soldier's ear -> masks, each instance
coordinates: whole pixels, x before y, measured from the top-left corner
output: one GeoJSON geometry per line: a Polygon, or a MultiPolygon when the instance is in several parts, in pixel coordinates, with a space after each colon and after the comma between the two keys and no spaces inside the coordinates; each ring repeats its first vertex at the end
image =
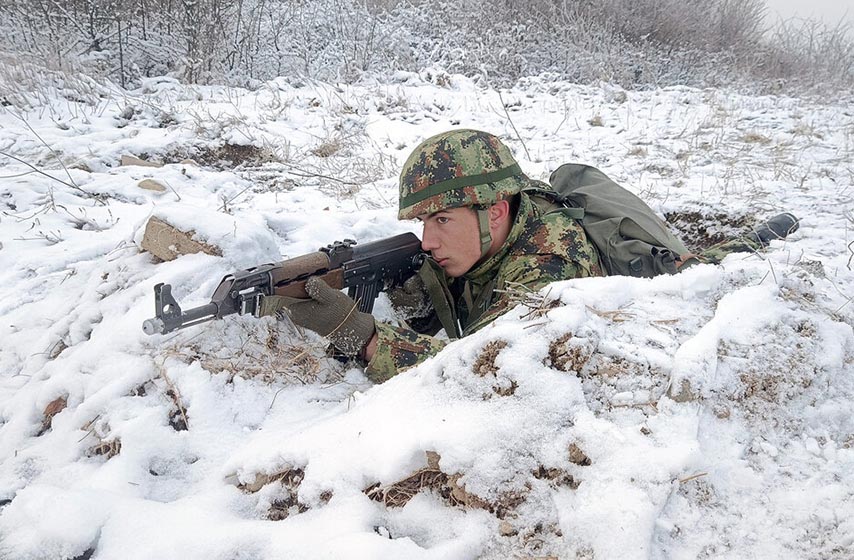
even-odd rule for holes
{"type": "Polygon", "coordinates": [[[500,200],[488,208],[490,224],[494,226],[500,225],[506,222],[510,219],[510,203],[506,200],[500,200]]]}

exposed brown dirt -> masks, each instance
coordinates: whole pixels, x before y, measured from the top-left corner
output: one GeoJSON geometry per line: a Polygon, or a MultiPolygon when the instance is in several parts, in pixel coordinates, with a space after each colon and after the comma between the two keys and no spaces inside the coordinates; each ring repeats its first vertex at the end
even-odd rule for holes
{"type": "Polygon", "coordinates": [[[686,211],[665,213],[665,219],[668,224],[691,251],[698,252],[722,242],[738,238],[749,232],[754,219],[749,216],[732,216],[721,213],[704,214],[698,211],[686,211]]]}

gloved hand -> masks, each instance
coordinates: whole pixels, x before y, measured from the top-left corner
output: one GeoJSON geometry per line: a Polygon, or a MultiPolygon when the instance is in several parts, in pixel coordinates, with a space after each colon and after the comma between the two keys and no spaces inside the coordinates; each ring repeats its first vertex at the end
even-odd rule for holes
{"type": "Polygon", "coordinates": [[[373,315],[358,311],[356,303],[344,293],[331,287],[318,277],[311,277],[306,282],[306,291],[311,298],[305,299],[277,296],[265,297],[260,312],[261,316],[272,314],[284,309],[294,324],[313,331],[329,339],[336,348],[346,355],[351,356],[358,355],[373,336],[376,330],[373,315]]]}
{"type": "Polygon", "coordinates": [[[419,274],[415,274],[406,280],[401,286],[388,291],[387,296],[394,311],[403,319],[418,318],[422,318],[428,316],[432,310],[432,306],[430,299],[423,281],[419,274]]]}

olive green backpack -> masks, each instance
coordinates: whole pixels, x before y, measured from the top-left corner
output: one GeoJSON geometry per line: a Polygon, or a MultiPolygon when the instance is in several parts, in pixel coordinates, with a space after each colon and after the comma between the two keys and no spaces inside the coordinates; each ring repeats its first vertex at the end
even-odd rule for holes
{"type": "Polygon", "coordinates": [[[549,180],[550,186],[540,183],[524,190],[543,212],[560,211],[579,220],[589,239],[598,250],[601,262],[608,274],[641,277],[651,277],[661,274],[675,274],[681,263],[691,256],[683,243],[670,232],[664,221],[657,216],[649,206],[636,196],[610,179],[595,167],[579,164],[564,164],[552,173],[549,180]]]}

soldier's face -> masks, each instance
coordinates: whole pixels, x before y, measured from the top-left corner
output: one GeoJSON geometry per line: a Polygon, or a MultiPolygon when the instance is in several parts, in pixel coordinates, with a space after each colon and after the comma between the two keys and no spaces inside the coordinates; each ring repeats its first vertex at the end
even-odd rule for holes
{"type": "Polygon", "coordinates": [[[450,277],[459,277],[466,273],[480,260],[481,254],[478,221],[476,212],[470,208],[464,207],[444,210],[437,213],[418,217],[423,223],[422,244],[422,250],[432,253],[431,255],[450,277]]]}

